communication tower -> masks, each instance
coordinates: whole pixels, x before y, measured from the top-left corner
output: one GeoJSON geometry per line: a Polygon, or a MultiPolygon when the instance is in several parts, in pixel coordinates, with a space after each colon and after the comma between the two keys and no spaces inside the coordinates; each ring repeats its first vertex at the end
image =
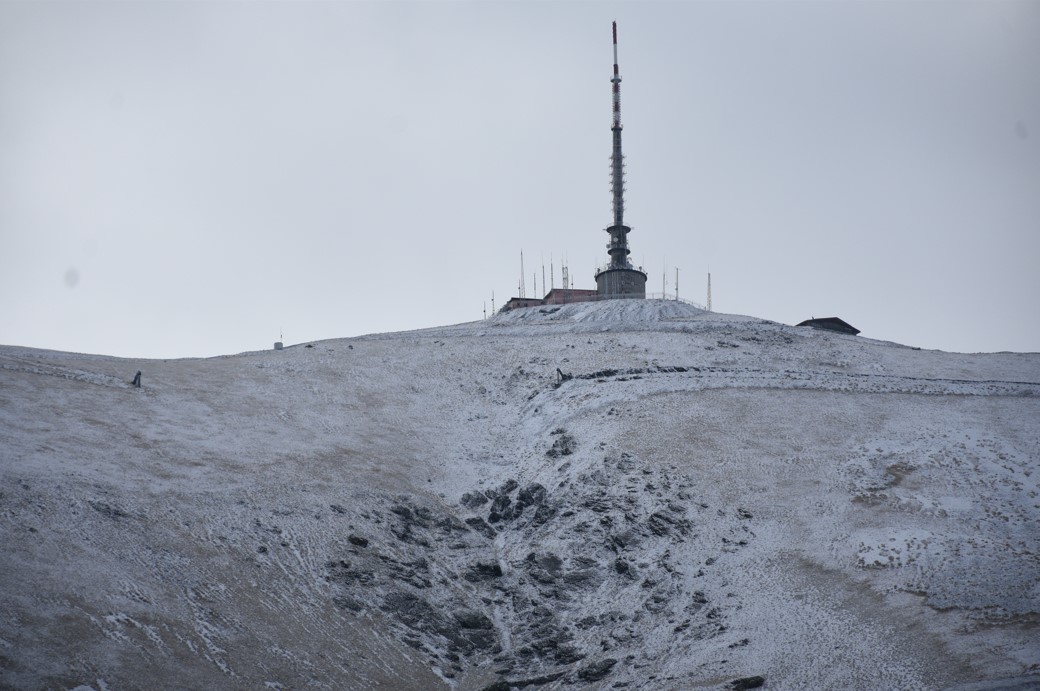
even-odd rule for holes
{"type": "Polygon", "coordinates": [[[629,258],[630,252],[627,237],[632,229],[624,224],[624,157],[622,151],[622,127],[620,113],[620,77],[617,53],[617,27],[614,21],[612,27],[614,64],[612,79],[612,125],[611,184],[613,224],[605,230],[611,236],[607,246],[610,261],[607,266],[596,271],[597,293],[602,298],[628,298],[645,299],[647,274],[631,265],[629,258]]]}

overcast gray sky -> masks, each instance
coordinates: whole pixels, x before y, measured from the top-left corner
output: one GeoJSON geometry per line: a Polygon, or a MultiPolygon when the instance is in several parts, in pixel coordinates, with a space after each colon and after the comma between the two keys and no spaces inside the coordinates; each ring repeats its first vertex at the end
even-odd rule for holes
{"type": "Polygon", "coordinates": [[[631,258],[649,272],[648,291],[672,290],[678,266],[680,296],[703,303],[710,266],[715,310],[795,323],[811,316],[841,316],[871,337],[954,351],[1040,350],[1040,4],[1036,2],[431,2],[0,2],[0,343],[144,357],[204,356],[268,348],[283,329],[286,343],[472,321],[517,292],[520,250],[524,251],[529,295],[533,276],[566,258],[576,287],[594,287],[593,270],[606,261],[609,196],[611,21],[618,20],[631,258]]]}

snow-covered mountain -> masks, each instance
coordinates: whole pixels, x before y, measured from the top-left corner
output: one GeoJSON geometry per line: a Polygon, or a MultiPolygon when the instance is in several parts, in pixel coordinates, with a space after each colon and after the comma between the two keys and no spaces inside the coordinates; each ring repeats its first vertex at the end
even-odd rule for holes
{"type": "Polygon", "coordinates": [[[211,359],[139,361],[0,346],[0,687],[24,689],[556,689],[723,689],[1020,689],[1040,687],[1040,354],[950,354],[701,310],[675,301],[615,301],[520,310],[460,326],[337,340],[211,359]],[[141,369],[142,389],[128,384],[141,369]]]}

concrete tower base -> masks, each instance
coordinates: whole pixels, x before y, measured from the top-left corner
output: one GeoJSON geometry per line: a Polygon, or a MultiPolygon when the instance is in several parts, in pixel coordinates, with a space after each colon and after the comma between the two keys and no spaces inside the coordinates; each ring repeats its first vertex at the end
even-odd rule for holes
{"type": "Polygon", "coordinates": [[[597,294],[600,299],[626,298],[631,299],[646,299],[646,285],[647,275],[640,270],[628,268],[605,268],[596,273],[597,294]]]}

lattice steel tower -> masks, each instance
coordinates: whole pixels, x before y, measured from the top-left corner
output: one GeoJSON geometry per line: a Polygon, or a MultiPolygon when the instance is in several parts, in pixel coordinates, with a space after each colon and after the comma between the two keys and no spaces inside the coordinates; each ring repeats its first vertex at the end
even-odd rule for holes
{"type": "Polygon", "coordinates": [[[607,247],[610,260],[607,266],[596,272],[597,292],[601,297],[632,298],[645,298],[646,273],[633,267],[629,260],[630,251],[627,238],[631,228],[624,224],[624,157],[622,151],[622,127],[620,113],[620,78],[617,51],[617,29],[615,21],[612,26],[614,63],[612,81],[612,125],[611,182],[613,225],[605,229],[611,237],[607,247]]]}

